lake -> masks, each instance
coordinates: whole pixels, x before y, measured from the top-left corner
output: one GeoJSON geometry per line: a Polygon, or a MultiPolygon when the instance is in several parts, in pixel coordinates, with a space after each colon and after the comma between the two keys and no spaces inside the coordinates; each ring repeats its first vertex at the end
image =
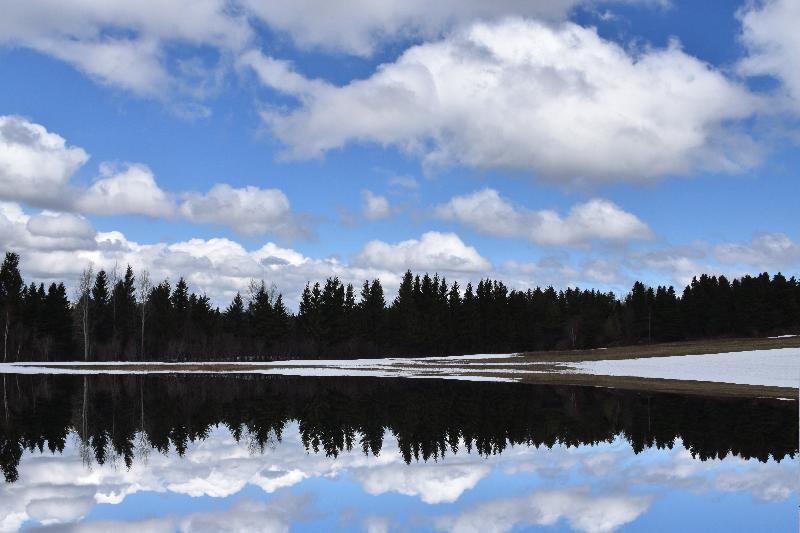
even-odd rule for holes
{"type": "Polygon", "coordinates": [[[798,401],[636,392],[604,388],[430,379],[240,375],[8,375],[3,375],[3,410],[0,414],[0,467],[6,480],[0,489],[0,531],[30,530],[87,531],[423,531],[495,532],[516,531],[797,531],[798,401]]]}

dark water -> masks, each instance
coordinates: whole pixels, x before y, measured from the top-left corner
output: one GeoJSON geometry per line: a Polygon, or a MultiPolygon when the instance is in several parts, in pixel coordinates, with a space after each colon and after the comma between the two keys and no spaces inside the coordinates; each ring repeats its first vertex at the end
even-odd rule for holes
{"type": "Polygon", "coordinates": [[[797,531],[798,402],[630,392],[597,388],[417,379],[323,378],[268,376],[4,376],[3,411],[0,415],[0,468],[6,480],[0,489],[0,531],[42,527],[64,531],[371,531],[585,531],[797,531]]]}

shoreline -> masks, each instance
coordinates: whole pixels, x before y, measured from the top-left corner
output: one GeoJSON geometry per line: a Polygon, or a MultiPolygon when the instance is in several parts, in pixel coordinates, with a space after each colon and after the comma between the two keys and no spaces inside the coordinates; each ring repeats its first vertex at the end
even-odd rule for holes
{"type": "MultiPolygon", "coordinates": [[[[798,388],[765,383],[741,383],[716,380],[627,375],[601,372],[594,373],[581,370],[582,362],[597,366],[598,362],[606,362],[611,366],[636,360],[684,356],[696,362],[698,356],[745,358],[753,355],[741,352],[770,352],[776,356],[789,356],[789,364],[793,364],[795,355],[800,356],[800,336],[764,339],[734,339],[617,347],[604,349],[544,352],[529,352],[521,354],[487,354],[441,357],[336,360],[290,360],[263,362],[23,362],[0,365],[0,374],[92,375],[97,374],[275,374],[305,376],[350,376],[434,379],[463,379],[477,381],[501,381],[534,384],[559,384],[702,395],[775,398],[797,400],[800,392],[800,370],[798,366],[798,388]]],[[[726,368],[727,362],[717,362],[718,368],[726,368]]],[[[664,363],[676,361],[664,359],[664,363]]]]}

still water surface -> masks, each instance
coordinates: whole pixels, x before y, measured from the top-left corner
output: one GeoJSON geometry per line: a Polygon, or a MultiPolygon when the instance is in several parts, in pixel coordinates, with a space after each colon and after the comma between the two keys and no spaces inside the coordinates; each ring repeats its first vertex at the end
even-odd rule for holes
{"type": "Polygon", "coordinates": [[[6,480],[0,488],[0,530],[125,531],[478,531],[797,531],[797,402],[629,392],[597,388],[430,380],[261,376],[4,376],[3,411],[0,415],[0,467],[6,480]]]}

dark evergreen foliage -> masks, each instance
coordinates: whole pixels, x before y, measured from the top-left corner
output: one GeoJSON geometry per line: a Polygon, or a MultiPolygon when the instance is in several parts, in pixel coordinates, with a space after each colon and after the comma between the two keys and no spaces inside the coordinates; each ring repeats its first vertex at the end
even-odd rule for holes
{"type": "MultiPolygon", "coordinates": [[[[502,281],[486,279],[462,288],[438,275],[404,273],[396,297],[388,304],[380,280],[365,280],[357,296],[354,288],[335,277],[304,287],[296,316],[289,312],[276,288],[261,281],[252,281],[245,299],[238,292],[223,312],[212,306],[208,296],[193,293],[183,277],[172,287],[167,279],[151,287],[145,302],[137,301],[135,274],[129,265],[121,279],[100,269],[90,291],[91,360],[134,359],[140,356],[142,304],[146,304],[143,360],[207,360],[439,355],[583,348],[721,337],[744,337],[800,333],[800,280],[765,273],[734,279],[703,275],[692,280],[679,297],[673,287],[648,287],[638,281],[622,300],[612,293],[574,288],[557,291],[552,287],[523,290],[510,289],[502,281]]],[[[79,342],[76,311],[70,304],[63,284],[25,285],[19,272],[19,257],[9,251],[0,268],[0,332],[4,360],[74,360],[79,342]]]]}

